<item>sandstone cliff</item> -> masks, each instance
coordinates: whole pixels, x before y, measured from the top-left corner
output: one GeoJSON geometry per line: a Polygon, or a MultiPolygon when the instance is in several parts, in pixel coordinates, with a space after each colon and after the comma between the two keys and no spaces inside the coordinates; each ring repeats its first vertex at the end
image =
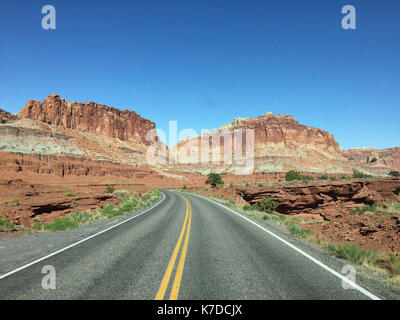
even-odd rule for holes
{"type": "MultiPolygon", "coordinates": [[[[181,142],[171,150],[170,154],[175,157],[176,163],[180,164],[182,170],[207,170],[207,166],[198,165],[200,159],[204,159],[203,150],[209,150],[210,158],[218,154],[223,154],[226,141],[220,138],[221,135],[233,136],[236,129],[244,133],[242,137],[242,149],[246,151],[247,143],[245,131],[250,128],[254,133],[254,153],[246,156],[254,158],[255,172],[282,172],[293,169],[308,172],[346,173],[351,172],[347,160],[341,154],[341,150],[333,135],[323,130],[300,124],[291,115],[273,115],[269,113],[256,118],[236,119],[230,124],[223,126],[219,129],[203,135],[199,137],[189,138],[181,142]]],[[[235,167],[235,161],[232,164],[219,162],[216,166],[220,172],[231,172],[235,167]]],[[[239,140],[234,137],[232,141],[239,140]]]]}
{"type": "Polygon", "coordinates": [[[126,141],[133,141],[142,143],[150,146],[151,142],[146,141],[146,135],[148,131],[155,128],[154,122],[143,118],[133,111],[129,110],[121,110],[92,102],[87,102],[83,103],[75,102],[71,103],[59,97],[59,95],[54,94],[47,97],[42,103],[36,100],[29,100],[19,114],[20,118],[28,118],[42,121],[47,123],[78,130],[96,133],[126,141]]]}

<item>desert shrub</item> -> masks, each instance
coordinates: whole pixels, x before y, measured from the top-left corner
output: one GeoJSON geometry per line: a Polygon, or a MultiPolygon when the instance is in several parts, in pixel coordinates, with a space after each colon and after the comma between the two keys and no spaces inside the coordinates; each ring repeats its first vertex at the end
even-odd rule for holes
{"type": "Polygon", "coordinates": [[[63,217],[61,218],[55,218],[53,222],[48,224],[45,224],[45,229],[51,231],[57,231],[69,229],[78,227],[80,225],[79,222],[79,221],[72,219],[69,217],[63,217]]]}
{"type": "Polygon", "coordinates": [[[227,202],[224,203],[229,207],[235,209],[237,208],[236,201],[231,199],[232,200],[228,200],[227,202]]]}
{"type": "Polygon", "coordinates": [[[15,231],[17,229],[9,220],[5,219],[0,219],[0,232],[15,231]]]}
{"type": "Polygon", "coordinates": [[[288,226],[288,230],[292,236],[300,237],[311,240],[313,238],[314,234],[312,230],[311,229],[303,228],[293,223],[290,222],[286,225],[288,226]]]}
{"type": "Polygon", "coordinates": [[[290,181],[301,180],[301,174],[299,172],[292,170],[288,171],[285,175],[285,179],[286,181],[290,181]]]}
{"type": "Polygon", "coordinates": [[[243,205],[243,210],[246,211],[252,211],[253,210],[252,206],[246,205],[244,207],[243,205]]]}
{"type": "Polygon", "coordinates": [[[355,169],[353,169],[353,178],[356,179],[365,179],[370,178],[373,176],[363,173],[362,171],[355,169]]]}
{"type": "Polygon", "coordinates": [[[385,204],[375,203],[361,207],[353,209],[350,213],[350,214],[355,215],[371,215],[375,214],[390,215],[395,215],[400,214],[400,203],[395,201],[392,201],[388,200],[385,204]]]}
{"type": "Polygon", "coordinates": [[[68,197],[72,197],[76,196],[76,191],[75,193],[72,189],[68,189],[64,191],[63,194],[64,196],[68,197]]]}
{"type": "Polygon", "coordinates": [[[337,181],[337,178],[335,177],[330,177],[329,180],[332,181],[337,181]]]}
{"type": "Polygon", "coordinates": [[[220,174],[214,173],[210,173],[208,176],[207,181],[206,179],[206,184],[210,184],[212,187],[216,187],[218,185],[223,185],[224,183],[221,178],[220,174]]]}
{"type": "Polygon", "coordinates": [[[137,193],[133,191],[125,190],[115,190],[112,194],[120,200],[125,198],[134,196],[138,197],[137,193]]]}
{"type": "Polygon", "coordinates": [[[19,205],[20,204],[20,200],[18,198],[14,198],[16,199],[13,199],[9,201],[5,202],[5,205],[10,207],[14,207],[19,205]]]}
{"type": "Polygon", "coordinates": [[[107,186],[105,190],[105,193],[110,194],[114,193],[115,189],[115,187],[111,186],[107,186]]]}
{"type": "Polygon", "coordinates": [[[328,176],[325,174],[321,176],[317,179],[323,181],[324,180],[328,180],[328,176]]]}
{"type": "Polygon", "coordinates": [[[161,196],[161,194],[158,190],[154,189],[153,189],[142,196],[140,200],[141,204],[141,206],[146,206],[149,204],[153,203],[158,200],[161,196]]]}
{"type": "Polygon", "coordinates": [[[266,198],[260,201],[259,201],[252,206],[256,209],[256,210],[264,212],[271,213],[275,210],[277,206],[276,201],[272,198],[266,198]]]}
{"type": "Polygon", "coordinates": [[[258,183],[257,184],[258,187],[263,187],[264,185],[265,184],[260,182],[258,183]]]}
{"type": "Polygon", "coordinates": [[[389,172],[388,175],[394,177],[400,177],[400,172],[393,170],[389,172]]]}
{"type": "Polygon", "coordinates": [[[379,257],[379,253],[376,251],[362,249],[357,246],[353,244],[342,244],[344,245],[337,246],[331,245],[328,252],[332,253],[339,258],[347,260],[351,262],[363,265],[374,265],[378,261],[379,257]]]}
{"type": "Polygon", "coordinates": [[[301,180],[304,182],[314,181],[315,180],[314,177],[306,175],[301,175],[301,180]]]}
{"type": "Polygon", "coordinates": [[[187,189],[186,185],[184,185],[182,189],[185,190],[187,189]]]}
{"type": "Polygon", "coordinates": [[[109,204],[104,205],[102,209],[100,209],[100,213],[103,215],[108,217],[109,218],[117,215],[118,214],[118,210],[113,203],[109,203],[109,204]]]}

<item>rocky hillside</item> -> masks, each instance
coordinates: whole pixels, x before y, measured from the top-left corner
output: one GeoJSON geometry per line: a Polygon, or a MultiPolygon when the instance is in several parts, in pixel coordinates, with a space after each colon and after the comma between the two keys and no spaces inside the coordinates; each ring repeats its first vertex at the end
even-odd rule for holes
{"type": "Polygon", "coordinates": [[[4,124],[5,123],[11,122],[17,119],[17,116],[13,115],[6,111],[0,108],[0,124],[4,124]]]}
{"type": "Polygon", "coordinates": [[[51,124],[73,129],[95,133],[104,135],[111,138],[117,138],[124,141],[128,141],[133,140],[148,145],[152,143],[146,140],[146,135],[148,131],[155,128],[154,122],[143,118],[133,111],[129,110],[121,110],[92,102],[69,102],[58,95],[54,94],[49,96],[42,102],[35,100],[28,101],[24,108],[20,111],[19,116],[23,118],[38,120],[51,124]]]}
{"type": "Polygon", "coordinates": [[[349,149],[342,152],[342,155],[347,159],[355,166],[359,166],[363,167],[370,168],[370,171],[383,174],[387,173],[388,168],[395,170],[400,171],[400,147],[396,147],[394,148],[390,148],[378,150],[370,148],[349,149]]]}
{"type": "MultiPolygon", "coordinates": [[[[199,137],[190,138],[179,143],[176,147],[172,148],[170,154],[175,155],[177,162],[182,170],[206,170],[210,166],[195,165],[196,161],[205,157],[201,153],[209,143],[210,153],[214,154],[224,153],[224,139],[219,139],[221,135],[232,134],[240,128],[244,133],[246,129],[254,129],[254,158],[255,172],[282,172],[293,169],[308,172],[346,173],[350,171],[347,160],[341,154],[341,150],[333,135],[323,130],[300,124],[291,115],[275,115],[267,113],[257,118],[236,119],[230,124],[223,126],[217,130],[199,137]],[[221,146],[212,144],[221,140],[221,146]]],[[[226,163],[217,165],[220,172],[232,172],[238,165],[234,160],[232,165],[226,163]]],[[[242,137],[243,150],[246,150],[246,133],[242,137]]]]}

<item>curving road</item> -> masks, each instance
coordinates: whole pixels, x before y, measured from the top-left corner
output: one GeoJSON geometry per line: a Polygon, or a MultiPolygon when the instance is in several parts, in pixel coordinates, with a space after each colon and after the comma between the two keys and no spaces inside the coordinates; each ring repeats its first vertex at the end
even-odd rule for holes
{"type": "MultiPolygon", "coordinates": [[[[34,257],[14,260],[0,270],[0,299],[369,299],[378,297],[361,287],[345,290],[342,286],[343,279],[340,273],[341,265],[327,266],[326,258],[294,242],[284,235],[280,235],[257,222],[247,219],[216,202],[198,196],[163,190],[165,197],[161,202],[141,214],[102,229],[100,234],[79,235],[79,244],[70,235],[58,254],[51,253],[45,258],[34,257]],[[46,265],[53,266],[56,272],[56,289],[42,289],[42,268],[46,265]]],[[[23,237],[17,241],[27,242],[25,248],[29,248],[28,241],[45,245],[50,238],[45,236],[23,237]]],[[[12,259],[7,253],[8,240],[0,239],[0,261],[12,259]]]]}

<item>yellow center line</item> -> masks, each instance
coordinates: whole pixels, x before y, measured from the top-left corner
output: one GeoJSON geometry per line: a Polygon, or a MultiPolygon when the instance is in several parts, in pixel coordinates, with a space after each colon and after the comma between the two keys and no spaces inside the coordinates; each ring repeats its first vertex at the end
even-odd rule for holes
{"type": "Polygon", "coordinates": [[[185,200],[189,209],[189,219],[185,240],[177,269],[172,288],[170,296],[170,300],[177,300],[182,276],[187,250],[189,238],[191,224],[191,220],[192,212],[191,207],[189,202],[185,197],[185,200]]]}
{"type": "MultiPolygon", "coordinates": [[[[186,205],[186,213],[185,220],[176,245],[173,252],[166,270],[160,286],[156,296],[154,300],[161,300],[163,299],[168,286],[169,282],[175,263],[182,241],[185,230],[189,216],[189,232],[190,227],[191,215],[191,210],[189,202],[186,198],[182,196],[185,201],[186,205]]],[[[186,244],[185,254],[186,254],[188,237],[188,232],[187,233],[185,239],[184,248],[186,244]]],[[[179,280],[175,277],[174,281],[174,285],[177,283],[179,291],[180,277],[179,280]]],[[[182,257],[182,253],[181,256],[178,267],[181,263],[182,257]]],[[[183,267],[184,259],[181,267],[183,272],[183,267]]],[[[171,294],[172,296],[172,291],[171,294]]]]}

